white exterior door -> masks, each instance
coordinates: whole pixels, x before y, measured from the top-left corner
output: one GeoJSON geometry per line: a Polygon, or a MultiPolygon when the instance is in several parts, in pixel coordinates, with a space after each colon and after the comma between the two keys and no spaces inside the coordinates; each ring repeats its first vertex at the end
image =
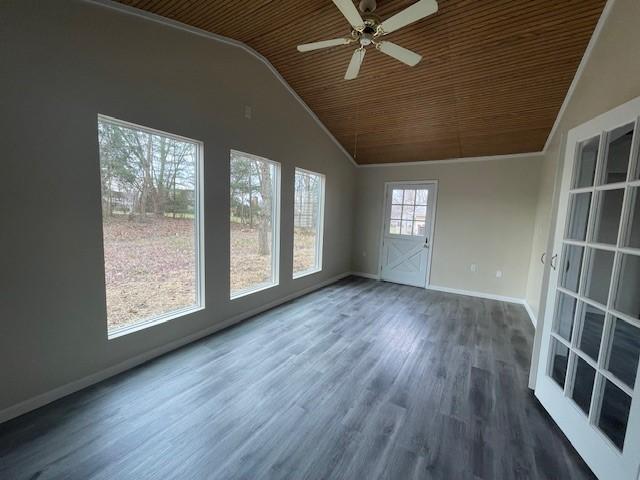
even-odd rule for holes
{"type": "Polygon", "coordinates": [[[638,98],[571,130],[568,136],[555,239],[553,259],[536,386],[536,395],[599,479],[638,480],[640,471],[640,388],[638,379],[638,362],[640,354],[640,166],[638,162],[640,102],[638,98]]]}
{"type": "Polygon", "coordinates": [[[433,220],[436,202],[437,186],[435,182],[407,183],[390,183],[386,185],[385,194],[385,205],[382,237],[380,271],[380,278],[385,281],[421,287],[426,287],[428,279],[431,255],[431,247],[434,224],[433,220]]]}

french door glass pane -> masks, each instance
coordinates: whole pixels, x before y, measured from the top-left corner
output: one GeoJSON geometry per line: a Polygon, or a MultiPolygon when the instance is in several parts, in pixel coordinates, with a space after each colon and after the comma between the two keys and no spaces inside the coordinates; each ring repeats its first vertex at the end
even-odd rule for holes
{"type": "Polygon", "coordinates": [[[640,330],[622,319],[616,318],[610,356],[608,366],[608,370],[625,383],[632,388],[634,387],[640,354],[640,330]]]}
{"type": "Polygon", "coordinates": [[[608,146],[605,164],[603,182],[607,184],[609,183],[622,182],[626,181],[633,135],[633,123],[616,129],[609,133],[608,140],[608,146]]]}
{"type": "Polygon", "coordinates": [[[551,343],[552,353],[551,376],[561,387],[564,388],[569,356],[569,349],[563,344],[556,339],[552,339],[552,345],[551,343]]]}
{"type": "Polygon", "coordinates": [[[391,220],[390,223],[390,233],[393,234],[400,234],[401,230],[401,221],[399,220],[391,220]]]}
{"type": "Polygon", "coordinates": [[[579,285],[580,275],[582,265],[584,248],[573,245],[564,245],[561,266],[561,274],[560,283],[562,287],[577,293],[579,285]]]}
{"type": "Polygon", "coordinates": [[[402,222],[401,229],[401,234],[404,235],[412,235],[412,221],[407,221],[403,220],[402,222]]]}
{"type": "Polygon", "coordinates": [[[633,248],[640,248],[640,187],[634,187],[629,189],[630,207],[630,222],[628,227],[628,231],[624,243],[625,246],[633,248]]]}
{"type": "Polygon", "coordinates": [[[426,219],[427,207],[425,206],[416,206],[415,209],[415,220],[418,221],[423,221],[426,219]]]}
{"type": "Polygon", "coordinates": [[[555,331],[569,342],[571,339],[571,334],[573,326],[576,308],[576,299],[559,291],[558,306],[556,312],[555,331]]]}
{"type": "Polygon", "coordinates": [[[395,204],[402,204],[403,202],[403,195],[404,191],[401,189],[393,189],[392,194],[392,203],[395,204]]]}
{"type": "Polygon", "coordinates": [[[583,143],[580,148],[580,152],[576,168],[576,175],[573,188],[580,188],[592,186],[594,183],[595,171],[599,142],[599,137],[596,137],[583,143]]]}
{"type": "Polygon", "coordinates": [[[599,192],[597,199],[596,221],[595,228],[594,241],[598,243],[613,244],[617,244],[618,235],[624,195],[624,189],[616,189],[614,190],[607,190],[599,192]]]}
{"type": "Polygon", "coordinates": [[[608,296],[610,287],[614,258],[614,253],[610,251],[595,249],[589,249],[590,256],[588,270],[585,296],[603,305],[607,305],[608,296]]]}
{"type": "Polygon", "coordinates": [[[587,354],[593,359],[597,361],[599,353],[605,318],[605,312],[597,308],[587,304],[583,304],[582,315],[582,330],[579,345],[580,350],[587,354]]]}
{"type": "Polygon", "coordinates": [[[576,356],[576,370],[572,395],[573,399],[588,417],[595,378],[595,370],[584,360],[578,356],[576,356]]]}
{"type": "Polygon", "coordinates": [[[567,234],[567,238],[570,239],[583,241],[586,237],[588,219],[589,215],[591,199],[592,193],[584,193],[572,194],[570,199],[569,222],[567,234]]]}
{"type": "Polygon", "coordinates": [[[616,310],[637,319],[640,319],[640,256],[627,254],[623,254],[622,258],[620,276],[618,284],[614,306],[616,310]]]}
{"type": "Polygon", "coordinates": [[[602,403],[598,425],[605,435],[622,451],[631,402],[631,398],[611,382],[605,379],[605,385],[602,399],[602,403]]]}
{"type": "Polygon", "coordinates": [[[392,205],[391,210],[391,219],[401,219],[402,217],[402,206],[400,205],[392,205]]]}

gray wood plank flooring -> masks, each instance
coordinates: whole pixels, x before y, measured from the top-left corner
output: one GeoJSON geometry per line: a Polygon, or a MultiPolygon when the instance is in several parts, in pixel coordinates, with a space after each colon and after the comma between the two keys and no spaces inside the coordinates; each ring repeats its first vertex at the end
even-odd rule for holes
{"type": "Polygon", "coordinates": [[[286,304],[0,426],[0,479],[540,479],[580,479],[595,478],[526,387],[533,329],[522,306],[443,293],[352,277],[286,304]]]}

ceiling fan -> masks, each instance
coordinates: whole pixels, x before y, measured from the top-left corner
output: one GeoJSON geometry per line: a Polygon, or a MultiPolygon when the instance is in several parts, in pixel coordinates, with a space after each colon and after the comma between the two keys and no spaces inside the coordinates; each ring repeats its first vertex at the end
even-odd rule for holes
{"type": "Polygon", "coordinates": [[[367,47],[374,45],[376,49],[410,66],[414,66],[422,59],[421,55],[388,41],[381,40],[382,37],[399,29],[437,12],[438,6],[436,0],[420,0],[409,7],[383,21],[373,13],[376,7],[376,0],[361,0],[359,4],[361,14],[355,6],[352,0],[332,0],[350,24],[352,28],[350,37],[340,38],[298,45],[298,51],[304,52],[347,44],[358,43],[359,47],[353,53],[344,78],[348,80],[355,79],[358,75],[367,47]]]}

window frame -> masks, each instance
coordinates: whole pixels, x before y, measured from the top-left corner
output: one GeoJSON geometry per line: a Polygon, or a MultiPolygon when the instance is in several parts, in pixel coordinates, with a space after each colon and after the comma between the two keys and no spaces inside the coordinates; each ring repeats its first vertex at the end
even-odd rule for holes
{"type": "MultiPolygon", "coordinates": [[[[203,180],[204,156],[204,143],[201,141],[123,120],[102,114],[97,114],[96,133],[100,122],[109,123],[116,126],[136,130],[154,135],[162,136],[179,141],[194,144],[196,148],[195,168],[194,219],[195,280],[196,288],[195,303],[189,306],[173,310],[154,316],[142,319],[132,324],[109,329],[107,313],[105,308],[105,320],[107,324],[107,338],[110,340],[179,318],[205,309],[205,269],[204,246],[204,184],[203,180]]],[[[106,279],[103,224],[101,220],[102,244],[102,262],[104,283],[105,301],[106,308],[106,279]]],[[[98,145],[98,166],[102,162],[99,142],[98,145]]],[[[99,203],[102,217],[102,197],[99,203]]],[[[100,198],[103,193],[100,189],[100,198]]]]}
{"type": "MultiPolygon", "coordinates": [[[[275,195],[275,200],[272,199],[272,260],[271,258],[272,283],[265,282],[233,292],[231,288],[230,278],[231,272],[230,268],[231,264],[231,245],[229,245],[229,299],[231,301],[278,286],[280,277],[280,221],[281,199],[281,172],[282,168],[280,163],[258,155],[245,152],[235,149],[230,149],[229,154],[229,162],[231,162],[233,153],[238,154],[254,160],[265,162],[275,167],[273,184],[275,195]]],[[[229,229],[229,241],[231,237],[231,232],[229,229]]],[[[230,187],[229,189],[228,198],[230,198],[230,187]]],[[[228,180],[230,183],[230,174],[228,180]]]]}
{"type": "Polygon", "coordinates": [[[311,268],[297,272],[293,271],[292,265],[292,279],[297,279],[323,271],[323,265],[324,226],[325,200],[325,193],[326,175],[303,168],[296,167],[294,171],[294,194],[293,213],[294,217],[293,226],[293,254],[295,251],[295,209],[296,193],[295,188],[296,184],[295,177],[298,172],[303,174],[316,176],[320,179],[319,194],[319,210],[316,221],[316,230],[317,234],[315,250],[315,265],[311,268]]]}

